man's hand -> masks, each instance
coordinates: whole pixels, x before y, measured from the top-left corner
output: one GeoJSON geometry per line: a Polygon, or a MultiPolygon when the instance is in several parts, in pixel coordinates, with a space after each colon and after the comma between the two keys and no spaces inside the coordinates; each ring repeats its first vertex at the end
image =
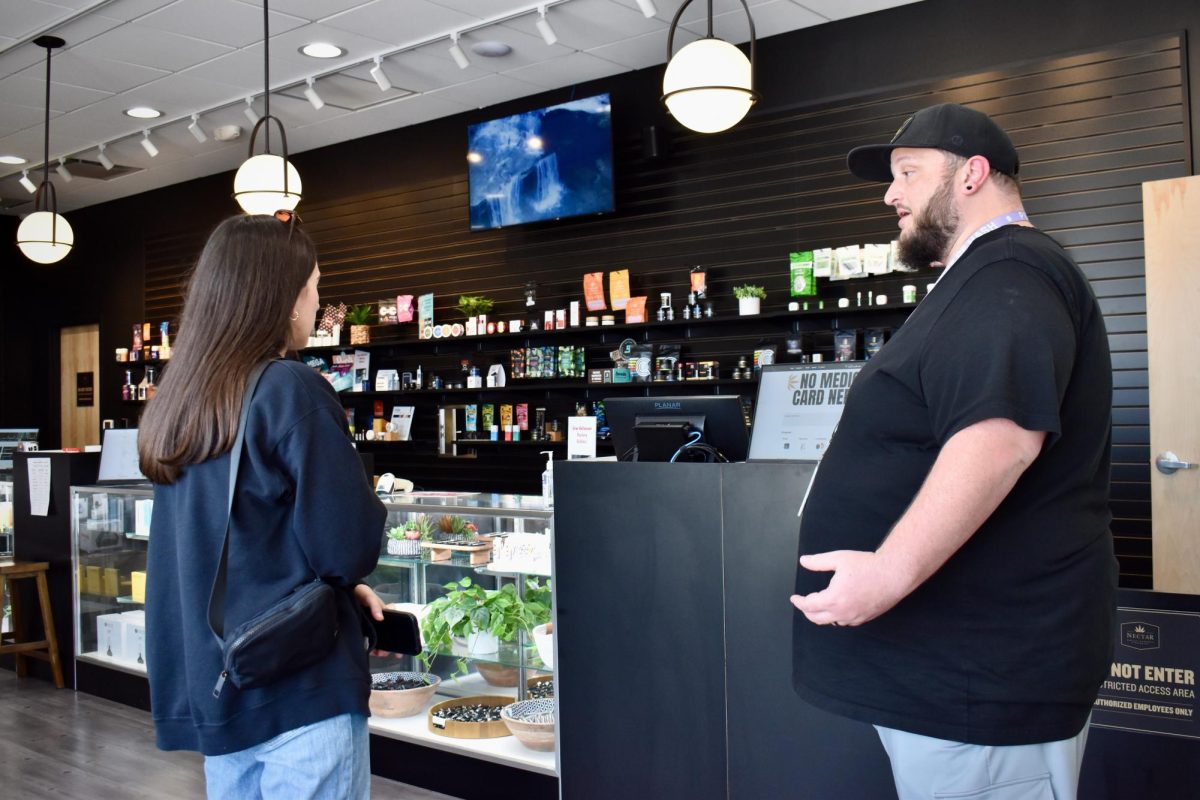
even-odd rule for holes
{"type": "Polygon", "coordinates": [[[911,591],[912,587],[910,582],[882,553],[846,550],[841,550],[802,556],[799,563],[804,568],[811,571],[834,573],[826,590],[805,595],[793,595],[790,602],[815,624],[822,625],[854,626],[863,624],[886,612],[911,591]]]}
{"type": "Polygon", "coordinates": [[[373,619],[377,621],[382,621],[384,605],[382,601],[376,593],[368,585],[359,583],[354,588],[354,594],[359,603],[369,611],[373,619]]]}

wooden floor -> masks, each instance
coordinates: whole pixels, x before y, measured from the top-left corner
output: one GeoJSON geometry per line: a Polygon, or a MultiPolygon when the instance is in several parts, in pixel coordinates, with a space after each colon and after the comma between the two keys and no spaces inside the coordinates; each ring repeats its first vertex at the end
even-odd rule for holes
{"type": "MultiPolygon", "coordinates": [[[[51,683],[32,678],[18,680],[10,670],[0,669],[0,796],[6,800],[49,798],[56,800],[167,800],[204,797],[203,760],[197,753],[161,752],[155,748],[151,718],[146,712],[69,689],[56,690],[51,683]]],[[[447,796],[372,776],[371,797],[380,800],[454,800],[447,796]]]]}

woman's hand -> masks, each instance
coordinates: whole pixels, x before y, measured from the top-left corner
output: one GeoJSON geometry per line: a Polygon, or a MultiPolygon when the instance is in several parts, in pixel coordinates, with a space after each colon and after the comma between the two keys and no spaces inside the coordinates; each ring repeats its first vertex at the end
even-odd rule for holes
{"type": "Polygon", "coordinates": [[[382,621],[384,605],[382,601],[372,588],[365,584],[360,583],[354,586],[354,594],[359,603],[368,610],[372,617],[377,621],[382,621]]]}

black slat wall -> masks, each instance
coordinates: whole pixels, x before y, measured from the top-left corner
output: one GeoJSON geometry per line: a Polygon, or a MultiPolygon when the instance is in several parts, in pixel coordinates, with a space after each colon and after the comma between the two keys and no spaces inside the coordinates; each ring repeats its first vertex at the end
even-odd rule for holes
{"type": "MultiPolygon", "coordinates": [[[[438,319],[458,318],[452,307],[461,292],[495,297],[500,318],[520,313],[525,281],[536,280],[544,308],[579,299],[582,273],[625,267],[632,269],[634,294],[648,294],[653,309],[657,291],[673,289],[678,303],[690,264],[705,264],[721,315],[736,313],[729,291],[734,283],[759,282],[769,290],[764,312],[778,311],[787,303],[786,256],[790,250],[891,240],[896,218],[882,203],[883,186],[856,182],[844,169],[844,154],[855,144],[887,140],[907,115],[926,105],[953,100],[984,110],[1009,131],[1021,154],[1026,207],[1036,223],[1065,245],[1090,279],[1106,316],[1114,367],[1114,452],[1112,507],[1123,586],[1151,587],[1148,405],[1141,182],[1190,174],[1182,43],[1178,36],[1165,36],[898,88],[848,99],[753,115],[731,132],[709,137],[685,134],[673,125],[666,157],[646,158],[642,122],[622,114],[623,97],[653,90],[653,79],[637,73],[591,85],[613,93],[618,212],[614,215],[492,232],[469,233],[463,139],[465,124],[493,114],[479,113],[405,130],[406,141],[428,147],[433,161],[419,177],[360,192],[349,178],[339,192],[304,201],[305,226],[320,247],[324,298],[366,303],[391,295],[436,292],[438,319]]],[[[173,318],[179,311],[181,279],[202,243],[204,231],[147,239],[144,295],[147,319],[173,318]]],[[[899,299],[901,284],[932,281],[932,273],[825,285],[821,295],[831,299],[869,289],[899,299]]],[[[732,345],[716,327],[694,333],[693,353],[742,353],[762,337],[751,330],[732,345]]],[[[799,324],[817,337],[837,323],[816,319],[799,324]]],[[[325,151],[349,159],[354,143],[325,151]]],[[[346,167],[348,171],[370,169],[368,157],[346,167]]],[[[535,458],[524,468],[540,471],[535,458]]]]}

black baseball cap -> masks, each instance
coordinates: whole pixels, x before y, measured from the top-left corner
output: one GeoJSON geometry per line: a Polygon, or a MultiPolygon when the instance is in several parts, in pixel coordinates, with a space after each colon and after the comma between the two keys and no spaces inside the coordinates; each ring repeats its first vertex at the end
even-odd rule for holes
{"type": "Polygon", "coordinates": [[[853,175],[866,180],[889,182],[893,180],[890,161],[892,150],[902,147],[940,149],[968,158],[977,155],[985,157],[993,169],[1013,177],[1019,173],[1019,161],[1015,148],[1006,132],[984,113],[958,104],[947,103],[924,108],[905,120],[888,144],[863,145],[852,149],[847,157],[847,167],[853,175]]]}

